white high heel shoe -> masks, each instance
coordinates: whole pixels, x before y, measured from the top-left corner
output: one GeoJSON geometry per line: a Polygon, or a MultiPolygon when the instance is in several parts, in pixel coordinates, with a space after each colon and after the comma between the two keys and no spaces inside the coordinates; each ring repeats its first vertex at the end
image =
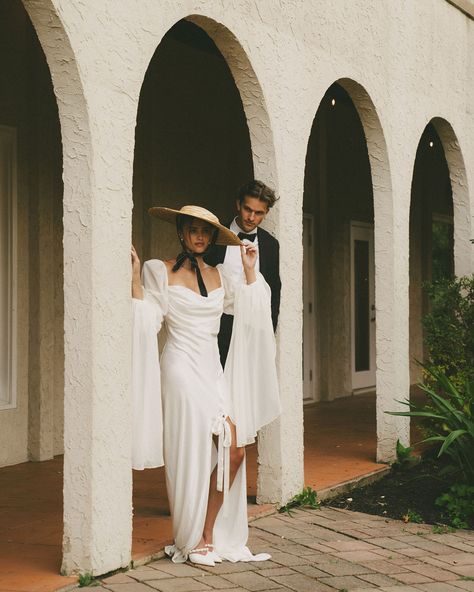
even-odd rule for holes
{"type": "Polygon", "coordinates": [[[194,564],[210,566],[215,567],[215,562],[209,549],[205,546],[204,548],[199,548],[191,550],[188,555],[188,560],[194,564]],[[207,553],[203,554],[204,550],[207,553]]]}
{"type": "Polygon", "coordinates": [[[205,544],[204,546],[208,549],[208,553],[215,563],[222,563],[222,559],[214,550],[214,545],[212,544],[205,544]]]}

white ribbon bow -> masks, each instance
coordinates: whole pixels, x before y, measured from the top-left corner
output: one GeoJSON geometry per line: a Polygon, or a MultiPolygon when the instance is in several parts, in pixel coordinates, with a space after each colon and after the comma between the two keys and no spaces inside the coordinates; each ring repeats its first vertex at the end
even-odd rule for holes
{"type": "Polygon", "coordinates": [[[218,448],[217,471],[217,491],[223,491],[224,496],[223,503],[223,507],[224,517],[227,517],[227,505],[226,503],[229,490],[230,476],[230,448],[232,441],[232,436],[230,426],[226,419],[226,414],[221,414],[215,421],[212,429],[212,433],[218,436],[218,448]]]}

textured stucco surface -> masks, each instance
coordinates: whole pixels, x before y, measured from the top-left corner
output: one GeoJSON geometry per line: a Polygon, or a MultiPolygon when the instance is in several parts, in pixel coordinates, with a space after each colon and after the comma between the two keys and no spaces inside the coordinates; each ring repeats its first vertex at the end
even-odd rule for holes
{"type": "Polygon", "coordinates": [[[416,149],[424,128],[433,118],[446,152],[453,187],[456,269],[463,273],[473,270],[473,250],[467,239],[473,234],[474,138],[474,21],[444,0],[381,0],[341,2],[287,0],[283,1],[152,0],[24,0],[50,67],[59,110],[64,163],[65,432],[65,505],[64,570],[102,573],[128,563],[130,556],[131,512],[130,436],[130,338],[129,266],[135,123],[141,86],[152,55],[169,28],[186,16],[210,35],[228,63],[240,94],[249,129],[255,175],[275,185],[281,198],[267,223],[281,244],[282,307],[278,335],[278,354],[283,412],[281,419],[262,432],[260,443],[259,499],[285,501],[303,486],[301,363],[302,212],[306,153],[314,117],[327,88],[337,80],[347,90],[362,121],[371,168],[374,208],[377,324],[377,380],[378,458],[391,459],[396,439],[408,440],[408,421],[383,413],[409,392],[408,250],[410,193],[416,149]]]}

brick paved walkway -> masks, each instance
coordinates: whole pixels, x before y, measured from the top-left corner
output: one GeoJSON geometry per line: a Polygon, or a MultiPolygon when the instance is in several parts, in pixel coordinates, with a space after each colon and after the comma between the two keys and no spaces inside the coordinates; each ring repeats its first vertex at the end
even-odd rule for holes
{"type": "Polygon", "coordinates": [[[186,592],[210,590],[224,590],[228,592],[256,592],[270,590],[289,590],[299,592],[339,591],[368,592],[375,589],[398,592],[447,592],[474,591],[474,531],[461,531],[443,534],[433,534],[433,526],[409,524],[345,510],[325,508],[319,511],[296,510],[292,517],[277,514],[255,520],[251,525],[250,547],[254,552],[267,551],[272,554],[272,560],[260,563],[236,564],[225,562],[214,568],[197,568],[187,564],[176,565],[164,558],[145,566],[104,579],[100,589],[116,592],[186,592]]]}

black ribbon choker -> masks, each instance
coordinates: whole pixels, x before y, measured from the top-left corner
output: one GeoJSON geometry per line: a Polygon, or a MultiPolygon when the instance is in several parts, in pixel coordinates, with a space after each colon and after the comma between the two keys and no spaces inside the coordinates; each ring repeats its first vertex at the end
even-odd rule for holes
{"type": "Polygon", "coordinates": [[[248,234],[241,232],[238,233],[238,238],[242,239],[240,240],[246,239],[252,242],[254,242],[255,239],[257,235],[257,233],[248,234]]]}
{"type": "Polygon", "coordinates": [[[207,297],[208,293],[202,277],[201,271],[195,255],[191,253],[183,251],[177,256],[176,261],[172,269],[173,273],[179,270],[187,259],[189,259],[191,265],[191,269],[196,272],[197,280],[201,296],[207,297]]]}

